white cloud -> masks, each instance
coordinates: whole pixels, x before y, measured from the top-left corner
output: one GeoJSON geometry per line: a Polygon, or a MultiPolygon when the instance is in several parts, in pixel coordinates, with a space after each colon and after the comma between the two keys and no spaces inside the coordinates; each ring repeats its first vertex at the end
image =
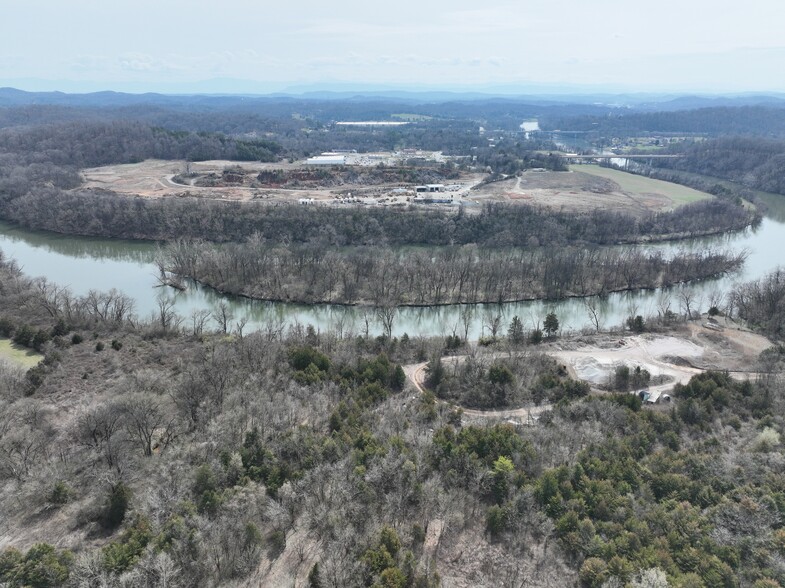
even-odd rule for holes
{"type": "Polygon", "coordinates": [[[119,56],[119,66],[124,70],[138,72],[168,72],[185,69],[182,66],[176,65],[169,60],[157,58],[151,55],[143,53],[132,52],[123,54],[119,56]]]}

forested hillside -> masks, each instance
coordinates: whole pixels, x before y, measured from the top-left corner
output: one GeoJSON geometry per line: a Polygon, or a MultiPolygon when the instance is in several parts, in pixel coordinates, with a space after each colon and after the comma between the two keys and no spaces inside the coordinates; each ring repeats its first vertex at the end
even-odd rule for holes
{"type": "Polygon", "coordinates": [[[347,337],[271,323],[252,335],[230,325],[230,336],[207,316],[183,322],[162,299],[159,314],[139,321],[121,293],[92,293],[83,299],[45,282],[31,280],[6,261],[0,264],[0,324],[5,335],[35,343],[46,355],[42,364],[26,373],[4,364],[0,368],[0,529],[8,546],[0,554],[0,581],[19,586],[135,586],[290,585],[296,577],[301,584],[330,587],[471,585],[590,586],[772,586],[785,581],[785,488],[782,464],[781,348],[766,353],[765,377],[740,383],[721,373],[706,373],[675,389],[674,411],[643,410],[636,395],[591,397],[524,345],[504,342],[509,357],[519,357],[513,371],[499,363],[455,375],[459,378],[486,378],[495,395],[524,370],[563,401],[531,427],[467,423],[457,409],[408,388],[400,365],[443,354],[444,340],[347,337]]]}
{"type": "Polygon", "coordinates": [[[766,106],[712,107],[698,109],[660,112],[639,112],[620,109],[600,115],[546,118],[541,125],[545,130],[553,130],[591,132],[607,137],[623,137],[653,134],[691,134],[715,136],[730,135],[754,135],[762,137],[785,137],[785,107],[779,106],[766,106]]]}
{"type": "Polygon", "coordinates": [[[757,139],[746,137],[730,137],[702,142],[698,142],[683,148],[684,158],[664,161],[660,160],[657,165],[730,180],[754,189],[781,194],[785,194],[785,141],[757,139]]]}

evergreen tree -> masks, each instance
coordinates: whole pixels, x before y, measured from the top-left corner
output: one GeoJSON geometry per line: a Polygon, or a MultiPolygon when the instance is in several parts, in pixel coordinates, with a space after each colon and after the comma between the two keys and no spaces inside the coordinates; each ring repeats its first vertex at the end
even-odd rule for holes
{"type": "Polygon", "coordinates": [[[549,312],[546,316],[545,320],[543,324],[543,329],[546,334],[549,338],[553,336],[558,332],[559,328],[559,322],[555,312],[549,312]]]}
{"type": "Polygon", "coordinates": [[[523,342],[525,338],[523,326],[522,322],[518,316],[514,316],[512,320],[508,329],[508,337],[512,343],[519,344],[523,342]]]}

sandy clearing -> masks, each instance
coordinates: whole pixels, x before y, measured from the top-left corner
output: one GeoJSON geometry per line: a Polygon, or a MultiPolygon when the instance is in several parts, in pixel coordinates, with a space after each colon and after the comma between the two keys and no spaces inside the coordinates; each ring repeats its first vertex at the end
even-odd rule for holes
{"type": "Polygon", "coordinates": [[[703,355],[704,349],[689,341],[673,337],[654,336],[656,337],[633,336],[620,339],[618,347],[610,349],[591,346],[576,350],[564,351],[555,351],[550,354],[572,366],[578,377],[594,385],[603,385],[607,383],[617,367],[625,365],[633,369],[639,367],[648,371],[653,376],[665,376],[669,382],[649,387],[651,391],[665,392],[671,390],[676,383],[686,383],[693,376],[704,371],[698,368],[676,365],[665,360],[666,357],[683,357],[681,351],[685,351],[687,357],[699,357],[703,355]]]}
{"type": "Polygon", "coordinates": [[[691,341],[671,336],[659,336],[655,338],[634,337],[630,338],[648,354],[655,357],[675,356],[682,357],[701,357],[704,353],[705,349],[691,341]]]}
{"type": "MultiPolygon", "coordinates": [[[[683,336],[650,334],[615,337],[599,335],[589,343],[581,343],[579,339],[565,339],[543,346],[542,350],[565,364],[571,376],[584,380],[595,386],[603,386],[618,366],[625,365],[634,369],[638,366],[649,371],[654,376],[664,376],[668,382],[648,387],[651,392],[668,393],[678,383],[685,384],[694,376],[710,369],[728,370],[733,378],[743,380],[756,376],[755,359],[759,353],[773,344],[766,338],[738,327],[718,331],[704,327],[699,323],[691,323],[683,336]]],[[[510,420],[522,424],[530,424],[542,413],[551,409],[551,404],[537,407],[527,407],[499,410],[479,410],[463,408],[463,414],[470,420],[510,420]]],[[[421,394],[425,391],[424,384],[426,362],[403,366],[408,379],[421,394]]],[[[460,361],[467,356],[452,356],[444,360],[460,361]]],[[[506,357],[507,352],[492,352],[493,357],[506,357]]],[[[605,393],[594,388],[593,393],[605,393]]]]}

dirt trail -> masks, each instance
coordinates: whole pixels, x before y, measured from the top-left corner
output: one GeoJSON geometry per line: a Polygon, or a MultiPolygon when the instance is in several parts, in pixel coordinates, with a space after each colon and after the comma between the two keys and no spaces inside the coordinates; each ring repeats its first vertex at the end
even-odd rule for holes
{"type": "MultiPolygon", "coordinates": [[[[536,407],[499,410],[482,410],[462,408],[464,416],[483,419],[512,419],[517,421],[522,424],[529,424],[535,420],[543,413],[552,409],[552,404],[544,404],[536,407]]],[[[424,386],[426,362],[422,363],[414,364],[403,366],[404,371],[408,379],[421,394],[426,390],[424,386]]],[[[453,359],[460,361],[469,356],[452,356],[453,359]]],[[[451,404],[445,401],[439,401],[447,404],[451,404]]],[[[499,353],[499,356],[506,355],[499,353]]]]}

